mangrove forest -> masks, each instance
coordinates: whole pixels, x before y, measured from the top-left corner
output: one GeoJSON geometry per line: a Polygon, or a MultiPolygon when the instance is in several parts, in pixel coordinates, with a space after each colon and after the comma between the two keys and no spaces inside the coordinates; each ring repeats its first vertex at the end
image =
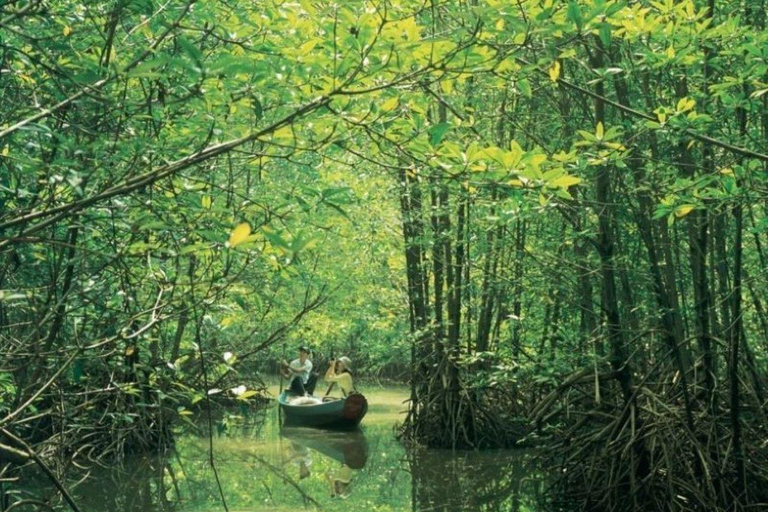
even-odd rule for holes
{"type": "Polygon", "coordinates": [[[768,510],[768,7],[765,0],[0,0],[0,511],[309,511],[732,512],[768,510]]]}

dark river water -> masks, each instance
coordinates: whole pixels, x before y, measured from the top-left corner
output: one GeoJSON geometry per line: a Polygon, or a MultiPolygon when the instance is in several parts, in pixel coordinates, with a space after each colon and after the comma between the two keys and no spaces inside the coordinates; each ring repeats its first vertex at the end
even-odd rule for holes
{"type": "MultiPolygon", "coordinates": [[[[214,436],[214,458],[228,511],[298,511],[302,510],[353,511],[411,511],[416,512],[451,511],[543,511],[544,480],[530,452],[515,450],[476,452],[455,452],[439,450],[407,450],[394,438],[394,426],[403,419],[407,388],[390,386],[365,388],[370,407],[360,432],[349,434],[294,428],[280,430],[276,405],[258,413],[243,410],[230,412],[216,421],[214,436]]],[[[225,510],[209,461],[207,436],[184,433],[177,437],[175,450],[161,456],[134,458],[112,468],[96,468],[70,476],[67,484],[83,512],[133,512],[154,511],[183,512],[225,510]]],[[[55,492],[37,488],[37,495],[55,492]]],[[[44,510],[28,506],[13,510],[44,510]]]]}

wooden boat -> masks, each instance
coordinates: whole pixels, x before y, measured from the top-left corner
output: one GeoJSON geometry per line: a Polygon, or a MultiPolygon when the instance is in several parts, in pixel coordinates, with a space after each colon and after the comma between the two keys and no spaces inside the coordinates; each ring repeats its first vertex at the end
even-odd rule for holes
{"type": "Polygon", "coordinates": [[[359,429],[342,432],[300,427],[284,427],[279,431],[282,437],[292,442],[315,451],[346,465],[352,469],[360,469],[364,467],[367,461],[369,448],[364,433],[359,429]]]}
{"type": "Polygon", "coordinates": [[[367,400],[362,394],[354,393],[342,399],[334,399],[311,405],[291,405],[289,399],[293,396],[287,391],[283,391],[278,398],[279,405],[284,416],[286,426],[302,426],[342,430],[353,429],[358,426],[368,410],[367,400]]]}

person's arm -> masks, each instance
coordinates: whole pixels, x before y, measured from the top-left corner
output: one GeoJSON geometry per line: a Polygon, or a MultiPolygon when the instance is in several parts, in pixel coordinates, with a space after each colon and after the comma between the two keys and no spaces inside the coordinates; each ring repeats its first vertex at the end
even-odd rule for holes
{"type": "Polygon", "coordinates": [[[287,365],[287,369],[292,375],[301,374],[303,371],[303,366],[298,367],[293,365],[293,361],[291,364],[287,365]]]}
{"type": "MultiPolygon", "coordinates": [[[[296,375],[300,375],[304,373],[307,369],[307,366],[308,360],[303,363],[299,362],[301,361],[295,362],[298,364],[294,365],[292,364],[290,368],[292,374],[296,375]]],[[[310,368],[311,370],[311,365],[310,368]]]]}
{"type": "Polygon", "coordinates": [[[324,396],[324,397],[328,397],[335,385],[337,378],[335,371],[335,360],[332,359],[330,362],[329,367],[324,377],[326,381],[330,382],[330,384],[324,396]]]}
{"type": "Polygon", "coordinates": [[[331,382],[337,382],[339,379],[340,375],[336,374],[335,371],[335,360],[330,360],[330,364],[325,376],[325,379],[331,382]]]}

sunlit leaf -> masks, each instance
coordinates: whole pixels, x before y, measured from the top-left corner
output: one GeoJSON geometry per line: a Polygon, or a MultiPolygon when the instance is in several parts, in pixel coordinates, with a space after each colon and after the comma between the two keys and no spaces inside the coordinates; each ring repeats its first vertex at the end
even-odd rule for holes
{"type": "Polygon", "coordinates": [[[549,70],[549,74],[551,81],[556,82],[557,82],[560,76],[560,74],[561,66],[559,61],[555,61],[552,66],[549,70]]]}
{"type": "Polygon", "coordinates": [[[549,182],[549,185],[553,187],[567,188],[571,186],[576,185],[581,182],[580,178],[573,176],[563,176],[553,180],[549,182]]]}
{"type": "Polygon", "coordinates": [[[231,233],[228,242],[230,247],[234,247],[243,242],[251,233],[251,226],[247,223],[240,223],[231,233]]]}
{"type": "Polygon", "coordinates": [[[695,205],[687,204],[679,206],[675,210],[675,216],[678,218],[682,218],[689,214],[689,213],[695,209],[695,205]]]}

